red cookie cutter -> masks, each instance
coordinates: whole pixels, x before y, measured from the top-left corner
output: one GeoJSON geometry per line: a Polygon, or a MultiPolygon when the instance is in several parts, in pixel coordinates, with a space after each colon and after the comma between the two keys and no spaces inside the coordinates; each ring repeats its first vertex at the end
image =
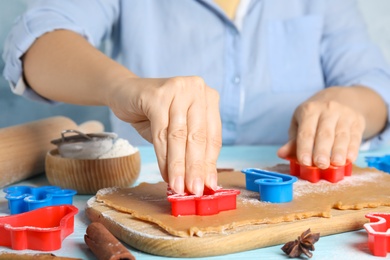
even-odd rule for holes
{"type": "Polygon", "coordinates": [[[287,158],[290,162],[290,174],[313,183],[315,183],[322,179],[326,180],[333,183],[337,183],[341,180],[343,180],[344,176],[351,176],[352,172],[352,165],[351,161],[347,160],[346,164],[343,166],[335,166],[331,165],[326,169],[320,169],[314,166],[307,166],[299,164],[296,158],[287,158]]]}
{"type": "Polygon", "coordinates": [[[168,188],[168,200],[171,204],[171,213],[173,216],[200,215],[204,216],[217,214],[222,211],[231,210],[236,209],[236,198],[240,191],[231,189],[219,189],[214,191],[205,187],[204,194],[203,196],[189,195],[187,193],[183,195],[177,194],[173,194],[172,190],[168,188]]]}
{"type": "Polygon", "coordinates": [[[368,244],[370,250],[374,256],[379,256],[386,257],[388,252],[390,252],[390,213],[369,213],[364,216],[369,219],[370,223],[364,224],[364,227],[368,234],[368,244]]]}
{"type": "Polygon", "coordinates": [[[78,212],[77,208],[71,205],[63,205],[59,206],[50,206],[37,209],[24,213],[1,217],[0,218],[0,246],[4,246],[9,247],[15,250],[21,250],[28,249],[44,251],[51,251],[60,249],[61,247],[62,240],[74,231],[74,215],[78,212]]]}

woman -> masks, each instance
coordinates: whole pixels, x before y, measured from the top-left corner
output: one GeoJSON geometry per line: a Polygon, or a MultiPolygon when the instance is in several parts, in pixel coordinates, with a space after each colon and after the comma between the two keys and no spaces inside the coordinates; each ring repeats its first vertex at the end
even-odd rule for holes
{"type": "Polygon", "coordinates": [[[4,54],[6,64],[4,75],[12,84],[15,92],[48,102],[54,101],[85,105],[105,105],[112,110],[113,130],[133,144],[140,146],[139,135],[154,145],[162,176],[176,193],[190,192],[201,196],[205,185],[213,189],[217,187],[216,163],[221,145],[252,144],[283,144],[278,153],[279,157],[296,156],[300,163],[326,169],[330,164],[343,165],[347,159],[355,161],[362,140],[368,140],[372,146],[388,143],[387,108],[390,98],[390,74],[388,66],[377,49],[369,40],[355,2],[351,0],[286,1],[280,0],[203,1],[145,0],[53,1],[43,0],[34,2],[27,12],[19,18],[9,36],[4,54]],[[104,41],[109,41],[112,47],[108,57],[96,49],[104,41]]]}

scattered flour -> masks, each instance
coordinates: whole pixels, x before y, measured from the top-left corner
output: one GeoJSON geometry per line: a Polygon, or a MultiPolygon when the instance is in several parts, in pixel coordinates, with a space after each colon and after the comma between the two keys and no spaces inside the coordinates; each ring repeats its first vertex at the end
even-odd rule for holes
{"type": "Polygon", "coordinates": [[[127,140],[120,138],[118,138],[114,143],[111,149],[99,157],[99,159],[113,158],[118,157],[127,156],[136,153],[138,150],[138,148],[132,146],[127,140]]]}
{"type": "Polygon", "coordinates": [[[362,186],[370,182],[375,182],[375,178],[379,175],[374,172],[367,172],[357,175],[347,176],[342,180],[336,183],[332,183],[324,180],[320,180],[319,182],[315,183],[311,183],[307,181],[303,180],[299,180],[293,184],[294,193],[294,197],[299,197],[308,194],[316,193],[320,193],[324,194],[333,192],[333,191],[346,189],[347,187],[358,186],[362,186]]]}
{"type": "Polygon", "coordinates": [[[260,201],[259,197],[259,193],[257,192],[250,191],[245,189],[241,189],[243,190],[240,190],[240,195],[238,195],[244,205],[248,204],[253,205],[259,206],[260,207],[269,204],[269,202],[260,201]]]}
{"type": "MultiPolygon", "coordinates": [[[[138,226],[139,228],[135,229],[124,225],[123,221],[118,221],[118,216],[113,217],[111,214],[116,214],[118,213],[114,210],[110,210],[103,212],[100,214],[104,217],[103,218],[108,220],[111,222],[115,222],[115,224],[120,226],[123,230],[127,231],[127,236],[134,236],[137,238],[141,237],[144,238],[163,240],[173,240],[173,241],[182,239],[183,238],[166,235],[166,231],[162,229],[163,230],[156,229],[153,226],[153,231],[149,232],[145,232],[145,229],[148,229],[150,224],[147,222],[139,221],[138,226]],[[152,232],[155,234],[150,234],[152,232]]],[[[125,214],[127,213],[122,213],[125,214]]]]}

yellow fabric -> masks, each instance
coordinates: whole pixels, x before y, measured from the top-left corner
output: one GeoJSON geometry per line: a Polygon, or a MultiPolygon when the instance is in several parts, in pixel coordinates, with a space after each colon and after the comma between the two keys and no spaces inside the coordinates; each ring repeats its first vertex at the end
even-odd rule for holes
{"type": "Polygon", "coordinates": [[[224,11],[229,18],[232,19],[236,16],[235,15],[238,5],[240,1],[241,0],[214,0],[217,5],[219,5],[222,10],[224,10],[224,11]]]}

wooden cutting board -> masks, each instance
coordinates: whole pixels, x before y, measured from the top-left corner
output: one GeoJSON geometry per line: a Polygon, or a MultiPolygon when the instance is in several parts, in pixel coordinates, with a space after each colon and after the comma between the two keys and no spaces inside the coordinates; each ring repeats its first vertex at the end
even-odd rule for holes
{"type": "MultiPolygon", "coordinates": [[[[221,235],[207,235],[203,237],[197,237],[181,238],[172,236],[156,225],[151,223],[139,220],[132,217],[128,214],[119,212],[97,202],[94,197],[88,201],[87,215],[90,220],[100,222],[118,238],[134,248],[151,254],[172,257],[200,257],[221,255],[244,251],[281,244],[293,240],[309,227],[314,232],[320,232],[322,237],[323,236],[361,229],[368,220],[363,216],[374,209],[350,210],[332,210],[332,218],[312,218],[290,222],[275,224],[256,225],[239,228],[233,231],[229,231],[221,235]]],[[[390,207],[380,207],[373,210],[376,212],[386,212],[390,213],[390,207]]]]}
{"type": "MultiPolygon", "coordinates": [[[[219,255],[245,251],[275,245],[282,244],[296,239],[296,237],[309,228],[315,233],[320,232],[322,236],[356,230],[363,228],[363,224],[369,222],[364,216],[370,212],[390,212],[390,206],[382,206],[374,208],[367,208],[356,210],[341,210],[331,209],[331,218],[314,217],[288,222],[284,222],[276,224],[266,224],[248,225],[228,230],[218,234],[206,234],[201,237],[177,237],[170,234],[155,224],[137,219],[126,213],[113,209],[98,201],[93,197],[88,201],[86,209],[86,214],[91,221],[97,221],[103,224],[117,237],[126,243],[135,248],[150,254],[173,257],[199,257],[219,255]]],[[[386,205],[390,205],[390,195],[386,201],[386,205]]],[[[390,187],[385,184],[381,183],[382,187],[390,187]]],[[[386,182],[389,179],[386,174],[386,182]]]]}

